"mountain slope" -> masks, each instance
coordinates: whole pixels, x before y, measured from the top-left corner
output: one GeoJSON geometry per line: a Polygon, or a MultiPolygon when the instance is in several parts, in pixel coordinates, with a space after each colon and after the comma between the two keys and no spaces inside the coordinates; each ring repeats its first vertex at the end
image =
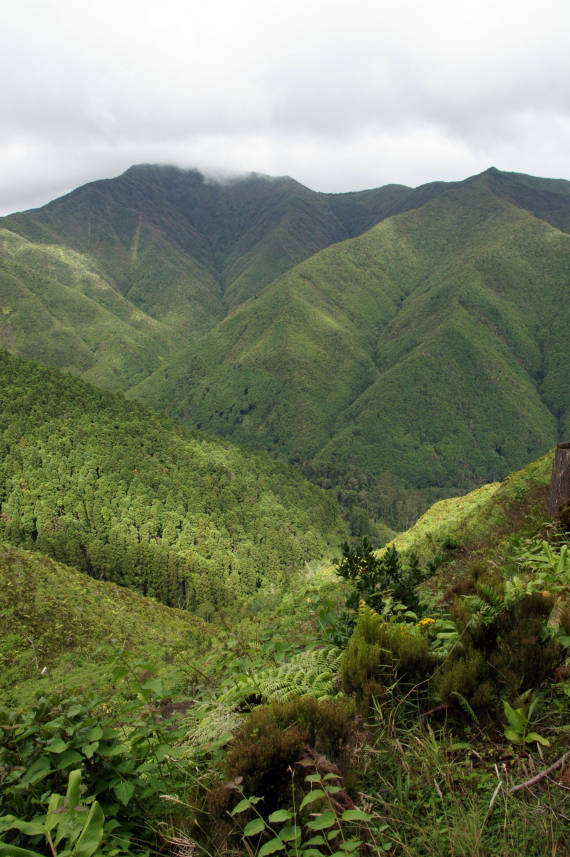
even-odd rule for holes
{"type": "Polygon", "coordinates": [[[0,544],[0,698],[9,705],[22,705],[24,699],[45,695],[57,688],[75,689],[82,684],[86,696],[112,693],[108,655],[113,650],[126,649],[131,657],[137,657],[159,668],[167,686],[180,679],[181,663],[170,667],[178,651],[192,649],[199,638],[203,642],[216,633],[211,627],[186,611],[173,609],[108,582],[95,580],[40,554],[0,544]]]}
{"type": "Polygon", "coordinates": [[[93,270],[84,256],[57,245],[33,243],[7,230],[0,230],[0,344],[24,356],[82,375],[86,379],[111,389],[119,389],[134,384],[187,343],[186,339],[135,307],[93,270]]]}
{"type": "Polygon", "coordinates": [[[166,410],[175,417],[302,464],[309,475],[327,486],[336,485],[346,500],[401,527],[409,524],[430,501],[506,475],[556,444],[560,432],[570,432],[570,385],[562,367],[570,345],[568,287],[570,267],[570,237],[502,197],[494,171],[442,191],[422,207],[383,221],[361,236],[321,251],[248,301],[192,347],[132,390],[131,395],[166,410]]]}
{"type": "Polygon", "coordinates": [[[258,454],[244,452],[217,439],[197,434],[144,407],[72,377],[0,351],[0,538],[14,545],[34,549],[100,579],[109,579],[175,606],[183,606],[210,615],[215,606],[233,610],[242,598],[252,598],[268,589],[278,591],[306,560],[321,557],[339,521],[335,498],[304,480],[301,474],[258,454]]]}

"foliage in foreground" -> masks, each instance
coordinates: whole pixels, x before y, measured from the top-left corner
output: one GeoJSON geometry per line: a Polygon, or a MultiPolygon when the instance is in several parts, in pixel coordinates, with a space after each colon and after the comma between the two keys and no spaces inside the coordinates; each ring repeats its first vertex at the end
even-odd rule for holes
{"type": "MultiPolygon", "coordinates": [[[[8,725],[22,724],[23,731],[2,730],[3,753],[15,752],[13,737],[22,738],[18,752],[53,759],[44,785],[27,782],[21,767],[9,759],[1,773],[3,823],[10,842],[47,854],[41,839],[34,843],[21,825],[44,822],[51,793],[63,796],[72,771],[97,763],[101,789],[85,778],[84,806],[99,804],[107,825],[116,820],[120,826],[105,831],[99,847],[106,853],[122,847],[137,855],[153,848],[171,853],[283,855],[290,857],[369,855],[370,849],[407,857],[464,857],[565,855],[570,845],[565,825],[569,779],[567,738],[570,709],[568,601],[570,594],[570,559],[565,528],[532,514],[490,551],[465,559],[470,572],[449,586],[448,570],[460,548],[448,537],[445,559],[437,574],[413,589],[419,612],[398,604],[390,593],[415,565],[393,553],[391,567],[400,569],[402,579],[378,575],[368,592],[361,588],[355,627],[341,655],[322,642],[328,632],[305,628],[305,637],[262,634],[255,640],[234,635],[212,646],[201,682],[194,680],[194,697],[179,731],[165,719],[172,708],[144,663],[131,674],[127,662],[115,663],[114,675],[128,704],[109,712],[103,700],[95,711],[84,707],[74,725],[62,709],[30,733],[31,710],[6,715],[8,725]],[[104,733],[89,759],[96,737],[88,731],[102,726],[120,731],[116,756],[107,757],[104,733]],[[148,805],[157,802],[150,825],[137,796],[151,788],[148,805]],[[135,788],[125,804],[117,792],[125,781],[135,788]],[[114,819],[106,807],[105,789],[119,806],[114,819]],[[56,762],[72,762],[58,773],[56,762]],[[54,728],[63,745],[52,743],[54,728]],[[16,799],[26,800],[18,816],[16,799]],[[377,610],[365,601],[373,596],[377,610]],[[77,751],[79,760],[64,754],[77,751]]],[[[370,556],[368,571],[384,570],[383,558],[370,556]]],[[[361,564],[366,545],[351,554],[361,564]]]]}

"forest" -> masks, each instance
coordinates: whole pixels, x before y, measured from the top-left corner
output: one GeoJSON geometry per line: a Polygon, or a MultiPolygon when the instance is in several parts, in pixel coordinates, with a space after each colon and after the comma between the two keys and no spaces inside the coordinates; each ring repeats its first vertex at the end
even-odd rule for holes
{"type": "Polygon", "coordinates": [[[309,484],[300,474],[260,454],[246,452],[213,437],[183,427],[137,403],[96,388],[76,378],[5,353],[0,354],[0,497],[0,539],[40,552],[101,580],[110,580],[171,605],[208,615],[214,605],[231,607],[238,598],[254,596],[261,588],[287,586],[292,572],[308,560],[321,558],[333,534],[342,532],[343,526],[334,496],[309,484]]]}

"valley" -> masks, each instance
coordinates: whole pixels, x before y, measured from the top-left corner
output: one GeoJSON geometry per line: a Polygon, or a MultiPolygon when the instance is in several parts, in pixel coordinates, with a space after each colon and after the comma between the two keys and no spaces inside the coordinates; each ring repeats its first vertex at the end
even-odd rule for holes
{"type": "Polygon", "coordinates": [[[567,498],[549,515],[553,447],[570,436],[570,182],[489,170],[463,181],[408,188],[398,184],[349,194],[318,194],[288,177],[249,176],[221,181],[175,167],[138,165],[115,179],[93,182],[45,206],[0,220],[0,857],[268,857],[367,857],[372,851],[399,857],[510,857],[568,853],[568,716],[570,712],[570,477],[567,498]]]}

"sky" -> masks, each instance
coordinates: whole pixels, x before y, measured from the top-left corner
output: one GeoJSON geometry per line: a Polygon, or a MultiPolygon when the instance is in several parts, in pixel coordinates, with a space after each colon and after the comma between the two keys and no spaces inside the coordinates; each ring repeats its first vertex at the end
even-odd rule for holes
{"type": "Polygon", "coordinates": [[[570,2],[566,0],[420,0],[208,0],[1,0],[0,75],[0,214],[39,206],[88,181],[116,176],[135,163],[170,163],[220,176],[250,171],[291,177],[316,190],[339,193],[396,182],[413,186],[435,180],[458,180],[490,167],[570,180],[570,2]]]}

